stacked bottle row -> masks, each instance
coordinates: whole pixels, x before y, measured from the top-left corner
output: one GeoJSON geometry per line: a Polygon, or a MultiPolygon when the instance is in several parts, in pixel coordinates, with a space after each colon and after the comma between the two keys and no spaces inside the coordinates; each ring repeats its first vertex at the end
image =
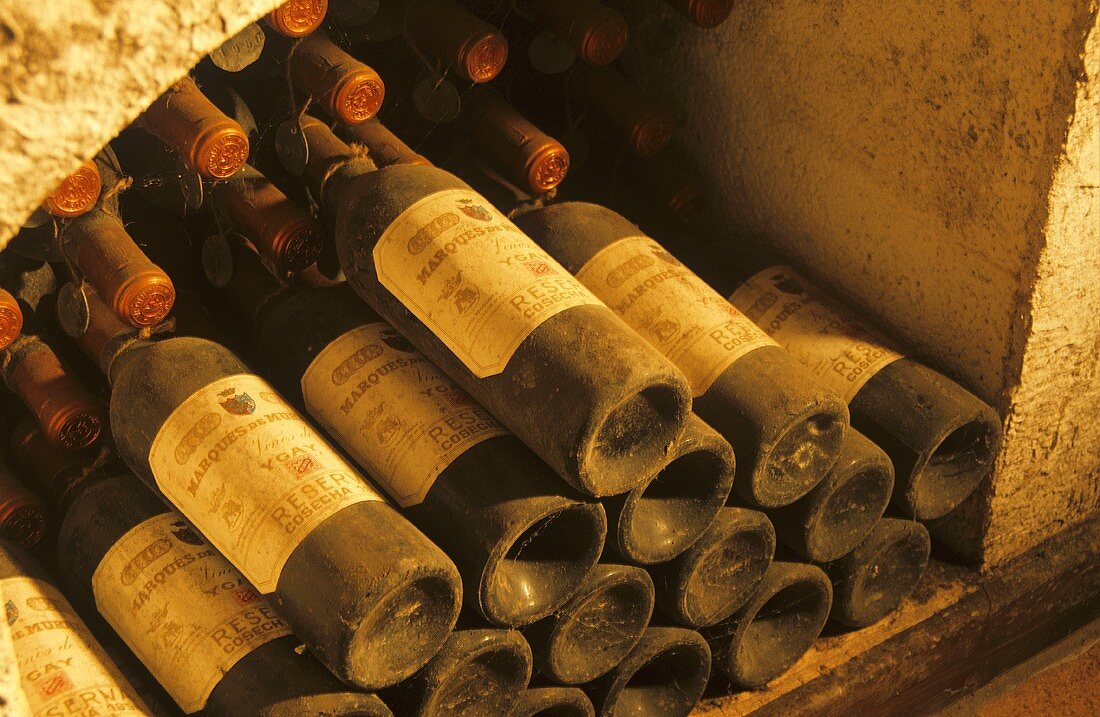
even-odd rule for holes
{"type": "MultiPolygon", "coordinates": [[[[919,582],[931,548],[923,521],[943,516],[972,493],[996,454],[1000,424],[991,409],[946,377],[911,359],[801,276],[752,247],[699,241],[698,190],[670,167],[674,118],[611,66],[630,36],[622,16],[599,2],[338,1],[289,3],[212,54],[44,203],[40,217],[0,257],[0,344],[14,473],[0,470],[0,536],[39,548],[95,629],[99,614],[149,671],[180,711],[214,714],[688,714],[710,681],[754,688],[780,676],[808,650],[829,618],[846,628],[867,626],[892,612],[919,582]],[[641,190],[623,190],[622,166],[641,190]]],[[[80,637],[120,712],[146,710],[76,618],[65,617],[57,629],[80,637]]],[[[13,547],[0,586],[17,591],[28,578],[56,606],[64,600],[13,547]]],[[[699,27],[716,26],[733,4],[668,2],[699,27]]],[[[47,699],[24,674],[26,695],[46,706],[86,688],[75,679],[47,699]]]]}

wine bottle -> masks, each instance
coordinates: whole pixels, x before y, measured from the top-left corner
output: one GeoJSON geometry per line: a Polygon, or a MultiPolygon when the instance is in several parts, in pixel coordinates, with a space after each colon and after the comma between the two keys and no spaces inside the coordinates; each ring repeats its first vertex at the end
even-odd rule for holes
{"type": "Polygon", "coordinates": [[[902,353],[895,344],[794,269],[780,264],[765,251],[730,241],[699,245],[691,263],[701,276],[767,332],[821,382],[849,402],[853,427],[886,451],[894,464],[895,482],[892,504],[903,514],[923,521],[942,517],[969,496],[988,473],[1000,446],[1001,422],[993,409],[951,379],[902,353]]]}
{"type": "Polygon", "coordinates": [[[533,687],[524,691],[516,702],[515,708],[511,713],[511,717],[595,717],[595,712],[591,701],[582,689],[574,687],[533,687]]]}
{"type": "Polygon", "coordinates": [[[546,679],[565,685],[578,685],[590,682],[607,673],[622,661],[640,639],[650,620],[654,604],[653,583],[647,571],[631,566],[602,563],[595,568],[570,602],[552,615],[526,628],[524,633],[533,651],[535,669],[546,679]]]}
{"type": "Polygon", "coordinates": [[[291,200],[265,176],[253,168],[247,166],[239,175],[217,187],[214,194],[217,207],[229,218],[233,225],[240,229],[270,262],[282,271],[297,271],[307,267],[316,261],[324,246],[324,228],[314,217],[291,200]]]}
{"type": "Polygon", "coordinates": [[[81,277],[89,283],[120,319],[135,327],[153,326],[163,321],[171,311],[175,300],[175,288],[165,271],[152,263],[128,234],[121,220],[107,211],[99,210],[73,220],[62,231],[61,238],[64,253],[81,277]]]}
{"type": "Polygon", "coordinates": [[[296,89],[314,98],[333,119],[348,125],[358,124],[373,118],[382,106],[385,94],[385,86],[381,77],[374,70],[345,52],[323,33],[317,32],[294,45],[286,61],[290,81],[296,89]]]}
{"type": "Polygon", "coordinates": [[[698,27],[705,29],[713,29],[724,23],[732,12],[734,5],[734,0],[662,0],[667,4],[680,12],[698,27]]]}
{"type": "Polygon", "coordinates": [[[625,659],[607,675],[585,688],[601,717],[616,715],[660,715],[664,717],[686,717],[701,698],[709,678],[711,666],[711,653],[706,642],[698,632],[676,627],[650,627],[625,659]]]}
{"type": "Polygon", "coordinates": [[[223,114],[202,93],[192,78],[186,77],[176,83],[150,105],[138,120],[140,126],[173,150],[193,170],[207,179],[218,180],[233,176],[243,168],[249,154],[249,139],[240,125],[223,114]]]}
{"type": "Polygon", "coordinates": [[[0,371],[7,386],[35,417],[53,445],[69,449],[77,449],[92,445],[99,438],[106,415],[105,408],[60,359],[51,346],[37,334],[28,333],[22,335],[0,353],[0,371]]]}
{"type": "Polygon", "coordinates": [[[929,562],[930,540],[927,529],[921,524],[913,521],[886,518],[881,520],[861,544],[848,554],[825,567],[833,584],[834,598],[830,618],[848,627],[859,628],[874,624],[896,610],[902,601],[916,588],[929,562]]]}
{"type": "Polygon", "coordinates": [[[384,692],[383,697],[399,714],[409,717],[448,717],[466,715],[473,717],[507,715],[530,680],[532,668],[530,648],[520,634],[513,630],[462,628],[453,632],[440,651],[426,666],[410,679],[384,692]]]}
{"type": "Polygon", "coordinates": [[[712,626],[727,618],[748,601],[755,592],[774,556],[776,542],[774,529],[766,514],[747,509],[728,507],[722,510],[708,529],[687,551],[670,562],[649,568],[654,582],[657,604],[665,614],[679,623],[696,629],[712,626]]]}
{"type": "Polygon", "coordinates": [[[224,289],[255,327],[255,352],[259,366],[280,390],[319,423],[389,495],[407,517],[458,562],[469,604],[488,620],[504,627],[526,624],[552,613],[571,597],[599,559],[606,532],[606,518],[600,504],[575,498],[553,471],[344,286],[303,290],[285,287],[261,265],[255,252],[239,240],[230,240],[232,263],[224,289]]]}
{"type": "Polygon", "coordinates": [[[662,460],[666,448],[681,432],[691,403],[686,381],[680,372],[636,335],[566,271],[460,180],[438,168],[398,164],[378,170],[368,158],[357,157],[320,122],[307,120],[304,127],[311,155],[306,180],[334,221],[337,250],[350,287],[581,492],[598,497],[622,493],[641,482],[662,460]]]}
{"type": "Polygon", "coordinates": [[[78,341],[100,364],[112,383],[110,426],[120,455],[133,472],[187,518],[270,603],[308,647],[337,677],[360,688],[373,689],[397,683],[425,664],[444,642],[456,620],[462,594],[458,572],[441,551],[386,503],[275,390],[224,347],[202,339],[178,337],[157,341],[135,337],[113,317],[98,297],[91,296],[89,329],[78,341]]]}
{"type": "Polygon", "coordinates": [[[569,167],[569,154],[561,143],[544,132],[510,105],[499,92],[492,88],[480,88],[465,97],[462,114],[463,124],[480,154],[492,162],[514,182],[535,194],[545,194],[555,189],[566,177],[569,167]]]}
{"type": "Polygon", "coordinates": [[[328,8],[328,0],[288,0],[265,16],[264,21],[269,27],[281,35],[291,38],[300,38],[308,36],[318,30],[325,18],[328,8]]]}
{"type": "Polygon", "coordinates": [[[341,715],[391,715],[377,697],[348,690],[310,655],[296,653],[297,639],[269,604],[199,535],[126,470],[109,464],[101,468],[87,464],[87,455],[52,452],[39,431],[22,424],[13,435],[13,454],[56,499],[60,521],[57,550],[60,569],[77,591],[85,595],[186,714],[202,711],[205,716],[274,715],[292,705],[303,713],[341,715]]]}
{"type": "Polygon", "coordinates": [[[734,484],[740,496],[754,505],[770,508],[792,503],[813,488],[836,460],[847,424],[847,409],[835,395],[818,385],[811,375],[762,331],[660,245],[621,215],[598,205],[568,201],[524,214],[516,220],[521,228],[688,376],[695,396],[694,411],[732,443],[739,465],[739,476],[734,484]]]}
{"type": "Polygon", "coordinates": [[[353,146],[360,145],[368,151],[370,157],[380,169],[396,164],[407,164],[428,166],[432,164],[427,158],[418,153],[391,131],[377,118],[355,125],[338,127],[337,131],[342,138],[353,146]]]}
{"type": "Polygon", "coordinates": [[[893,488],[893,467],[888,456],[877,446],[853,428],[846,433],[837,462],[821,482],[808,494],[791,505],[769,511],[780,541],[804,559],[818,563],[834,561],[855,549],[874,528],[887,508],[893,488]]]}
{"type": "Polygon", "coordinates": [[[23,318],[22,311],[16,298],[5,289],[0,288],[0,350],[5,348],[18,337],[22,330],[23,324],[23,318]]]}
{"type": "Polygon", "coordinates": [[[480,19],[453,0],[387,0],[382,9],[391,15],[393,26],[401,28],[410,45],[442,74],[454,73],[458,77],[471,83],[485,83],[495,78],[503,68],[508,58],[508,43],[498,29],[480,19]]]}
{"type": "Polygon", "coordinates": [[[612,524],[616,526],[613,547],[622,558],[637,564],[650,565],[669,561],[689,548],[706,531],[727,501],[733,485],[735,470],[734,453],[728,442],[692,413],[683,433],[671,447],[666,457],[667,463],[637,486],[623,495],[605,499],[605,506],[612,524]]]}
{"type": "MultiPolygon", "coordinates": [[[[587,64],[600,66],[610,64],[618,58],[626,47],[629,34],[629,26],[621,14],[597,0],[520,0],[514,3],[501,3],[494,0],[476,0],[472,5],[479,13],[495,21],[497,16],[516,10],[531,22],[545,28],[572,50],[581,61],[587,64]]],[[[514,18],[505,16],[497,23],[505,31],[511,47],[514,33],[508,33],[509,25],[516,24],[514,18]]],[[[529,32],[522,35],[529,36],[533,34],[529,32]]]]}
{"type": "Polygon", "coordinates": [[[718,666],[735,685],[746,688],[759,688],[782,674],[802,657],[819,635],[829,615],[832,599],[832,585],[822,569],[809,564],[776,561],[769,566],[755,594],[728,619],[703,631],[709,643],[718,666]]]}
{"type": "Polygon", "coordinates": [[[45,509],[38,497],[27,488],[9,469],[4,463],[0,462],[0,540],[7,541],[25,548],[29,548],[37,544],[45,532],[46,522],[45,509]]]}
{"type": "Polygon", "coordinates": [[[42,206],[49,214],[61,218],[69,218],[81,215],[91,210],[98,201],[102,187],[101,177],[94,161],[86,161],[80,167],[67,177],[44,200],[42,206]]]}
{"type": "Polygon", "coordinates": [[[342,27],[347,26],[354,28],[359,28],[371,22],[379,10],[380,0],[329,0],[329,16],[342,27]]]}
{"type": "Polygon", "coordinates": [[[139,717],[149,714],[149,710],[113,664],[66,599],[29,555],[14,545],[0,541],[0,593],[4,600],[7,628],[11,636],[23,694],[30,710],[27,717],[50,717],[63,714],[104,714],[139,717]]]}
{"type": "Polygon", "coordinates": [[[650,97],[615,69],[580,64],[561,76],[543,76],[518,72],[508,78],[506,96],[524,113],[539,120],[554,136],[573,136],[578,117],[584,117],[587,126],[596,130],[587,133],[589,144],[605,145],[642,157],[653,157],[665,149],[673,137],[676,126],[675,118],[667,108],[650,97]]]}

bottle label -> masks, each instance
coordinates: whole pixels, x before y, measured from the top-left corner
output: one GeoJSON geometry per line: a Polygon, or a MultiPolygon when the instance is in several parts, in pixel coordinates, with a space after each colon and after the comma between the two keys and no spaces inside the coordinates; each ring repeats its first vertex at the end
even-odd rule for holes
{"type": "Polygon", "coordinates": [[[106,553],[93,574],[92,588],[98,610],[187,715],[202,709],[215,686],[232,666],[255,648],[292,632],[286,624],[231,565],[175,513],[161,513],[133,527],[106,553]]]}
{"type": "Polygon", "coordinates": [[[372,251],[379,282],[436,335],[475,376],[482,378],[501,373],[517,348],[530,333],[550,317],[575,306],[601,303],[594,295],[483,198],[469,190],[444,190],[428,196],[408,208],[387,228],[372,251]]]}
{"type": "Polygon", "coordinates": [[[441,472],[466,450],[491,437],[508,435],[508,431],[387,323],[370,323],[345,333],[320,352],[303,376],[301,384],[307,410],[403,508],[420,503],[441,472]]]}
{"type": "Polygon", "coordinates": [[[17,661],[22,690],[29,704],[31,717],[114,715],[147,715],[149,711],[59,591],[50,584],[28,577],[13,577],[0,580],[0,591],[3,595],[5,617],[17,661]]]}
{"type": "Polygon", "coordinates": [[[150,466],[159,489],[261,593],[274,592],[282,569],[291,553],[315,527],[343,508],[362,501],[383,500],[319,434],[269,384],[253,374],[240,374],[219,379],[194,393],[173,412],[157,434],[150,451],[150,466]]]}
{"type": "Polygon", "coordinates": [[[873,375],[889,364],[903,357],[874,329],[864,324],[847,309],[835,303],[817,291],[811,283],[789,266],[775,266],[759,272],[742,284],[730,297],[730,301],[760,326],[806,367],[826,386],[841,396],[846,402],[850,401],[873,375]]]}
{"type": "Polygon", "coordinates": [[[685,373],[697,398],[705,393],[717,377],[738,359],[758,348],[777,345],[767,334],[650,237],[638,236],[624,238],[606,246],[589,259],[577,274],[578,278],[623,319],[685,373]]]}

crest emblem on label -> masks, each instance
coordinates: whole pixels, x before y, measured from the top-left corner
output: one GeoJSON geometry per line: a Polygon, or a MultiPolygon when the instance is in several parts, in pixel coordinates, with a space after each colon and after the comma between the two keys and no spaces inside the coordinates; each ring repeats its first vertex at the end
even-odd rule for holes
{"type": "Polygon", "coordinates": [[[493,217],[489,211],[479,204],[474,204],[472,199],[458,200],[458,207],[461,212],[470,218],[485,222],[492,221],[493,217]]]}
{"type": "Polygon", "coordinates": [[[218,404],[227,412],[233,415],[241,416],[250,415],[254,413],[256,409],[256,404],[254,399],[246,393],[236,394],[236,389],[230,388],[218,394],[226,398],[218,404]]]}
{"type": "Polygon", "coordinates": [[[171,523],[172,533],[177,540],[183,543],[195,546],[203,546],[205,542],[188,524],[181,520],[171,523]]]}

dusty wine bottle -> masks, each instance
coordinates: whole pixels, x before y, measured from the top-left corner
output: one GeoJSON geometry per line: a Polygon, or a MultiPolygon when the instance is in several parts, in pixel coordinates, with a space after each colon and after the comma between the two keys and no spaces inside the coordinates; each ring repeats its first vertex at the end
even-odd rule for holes
{"type": "Polygon", "coordinates": [[[224,347],[202,339],[179,337],[157,341],[135,337],[92,295],[89,328],[78,341],[111,379],[111,427],[118,452],[133,472],[186,517],[273,606],[310,650],[341,680],[365,689],[384,687],[404,679],[428,661],[445,640],[457,618],[461,597],[460,577],[447,556],[402,517],[271,387],[224,347]]]}
{"type": "Polygon", "coordinates": [[[688,549],[707,530],[727,500],[733,485],[735,470],[734,453],[728,442],[692,413],[684,431],[669,450],[666,464],[627,493],[603,500],[611,523],[615,528],[613,546],[619,556],[631,562],[646,565],[667,562],[688,549]]]}
{"type": "Polygon", "coordinates": [[[337,127],[337,133],[352,146],[358,145],[365,148],[372,160],[380,168],[396,164],[406,164],[431,166],[430,160],[415,151],[376,118],[360,124],[337,127]]]}
{"type": "MultiPolygon", "coordinates": [[[[621,14],[597,0],[520,0],[514,3],[503,4],[492,0],[475,0],[471,5],[481,14],[489,13],[489,20],[495,20],[497,15],[502,15],[500,26],[505,29],[515,24],[514,18],[507,17],[506,13],[516,10],[532,22],[548,30],[575,53],[576,57],[586,64],[602,66],[614,62],[625,49],[629,34],[629,26],[621,14]]],[[[512,35],[508,33],[510,44],[512,35]]]]}
{"type": "Polygon", "coordinates": [[[362,123],[374,117],[382,106],[385,94],[385,86],[381,77],[374,70],[345,52],[323,33],[316,32],[294,45],[287,59],[287,69],[291,83],[296,89],[309,95],[319,102],[329,116],[338,121],[350,125],[362,123]]]}
{"type": "Polygon", "coordinates": [[[930,540],[927,529],[918,522],[886,518],[881,520],[861,544],[850,553],[825,567],[834,587],[834,599],[830,618],[848,627],[859,628],[874,624],[896,610],[900,604],[917,586],[929,562],[930,540]]]}
{"type": "Polygon", "coordinates": [[[836,560],[854,550],[874,528],[887,508],[893,488],[893,467],[888,456],[878,447],[853,428],[846,433],[837,462],[821,482],[807,495],[790,505],[769,512],[780,540],[804,559],[819,563],[836,560]]]}
{"type": "Polygon", "coordinates": [[[532,648],[535,668],[544,678],[561,684],[576,685],[587,683],[600,677],[618,665],[637,643],[649,623],[654,604],[653,582],[645,570],[631,566],[602,563],[595,568],[570,602],[554,614],[526,628],[524,634],[532,648]]]}
{"type": "Polygon", "coordinates": [[[34,546],[43,536],[46,526],[45,508],[39,498],[26,487],[11,471],[4,463],[0,461],[0,539],[27,548],[34,546]]]}
{"type": "Polygon", "coordinates": [[[708,681],[711,667],[711,653],[706,642],[698,632],[676,627],[650,627],[623,661],[604,677],[584,688],[594,703],[598,716],[607,717],[618,715],[660,715],[664,717],[686,717],[700,699],[708,681]]]}
{"type": "Polygon", "coordinates": [[[495,717],[508,714],[530,680],[532,668],[531,650],[520,633],[513,630],[484,629],[467,627],[456,630],[433,659],[412,678],[383,692],[383,697],[399,714],[410,717],[495,717]]]}
{"type": "Polygon", "coordinates": [[[702,631],[711,647],[717,665],[735,685],[746,688],[761,687],[785,672],[805,654],[820,633],[829,615],[832,599],[832,584],[820,568],[809,564],[777,561],[770,565],[754,595],[728,619],[702,631]]]}
{"type": "Polygon", "coordinates": [[[575,69],[577,93],[591,112],[598,117],[623,146],[640,157],[653,157],[667,147],[673,136],[676,124],[674,117],[667,109],[650,98],[616,70],[608,67],[579,66],[575,69]]]}
{"type": "Polygon", "coordinates": [[[204,177],[214,180],[230,178],[243,168],[249,154],[249,139],[240,125],[223,114],[202,93],[192,78],[186,77],[176,83],[149,106],[138,121],[139,125],[178,154],[189,167],[204,177]]]}
{"type": "Polygon", "coordinates": [[[765,514],[748,509],[728,507],[722,510],[708,529],[687,551],[670,562],[648,568],[654,582],[657,604],[665,614],[679,623],[694,628],[709,627],[727,618],[751,598],[772,561],[775,550],[775,534],[773,526],[765,514]]]}
{"type": "Polygon", "coordinates": [[[62,181],[60,185],[43,200],[42,207],[51,215],[61,218],[69,218],[81,215],[91,210],[99,199],[102,186],[101,176],[94,161],[86,161],[76,170],[62,181]]]}
{"type": "Polygon", "coordinates": [[[294,38],[306,37],[318,30],[325,18],[328,8],[329,0],[289,0],[265,15],[264,21],[269,27],[285,37],[294,38]]]}
{"type": "Polygon", "coordinates": [[[511,713],[511,717],[595,717],[595,711],[590,699],[579,687],[531,687],[523,692],[517,700],[515,708],[511,713]]]}
{"type": "Polygon", "coordinates": [[[555,473],[345,286],[300,290],[285,287],[261,265],[255,252],[238,239],[230,239],[231,265],[225,271],[224,290],[255,326],[257,366],[296,404],[301,406],[380,484],[408,518],[456,561],[464,578],[468,603],[490,622],[511,627],[544,618],[568,600],[598,561],[606,532],[606,518],[600,504],[575,498],[555,473]]]}
{"type": "Polygon", "coordinates": [[[51,346],[38,335],[28,333],[20,336],[0,354],[0,371],[8,388],[16,395],[34,416],[53,445],[68,449],[78,449],[92,445],[99,438],[107,413],[105,408],[60,359],[51,346]]]}
{"type": "Polygon", "coordinates": [[[409,43],[421,56],[430,60],[441,74],[453,73],[463,80],[474,83],[485,83],[495,78],[503,68],[508,58],[508,43],[498,29],[480,19],[453,0],[391,0],[383,5],[383,12],[393,13],[393,25],[402,29],[409,43]]]}
{"type": "Polygon", "coordinates": [[[292,201],[265,176],[251,167],[246,167],[239,175],[217,187],[214,194],[216,207],[229,218],[233,225],[240,229],[268,260],[282,271],[296,271],[304,269],[316,261],[324,246],[324,229],[315,218],[292,201]]]}
{"type": "Polygon", "coordinates": [[[79,705],[84,714],[107,714],[123,717],[141,717],[150,711],[113,664],[66,599],[29,555],[14,545],[0,541],[0,594],[4,597],[6,618],[17,662],[22,691],[28,703],[30,717],[52,717],[59,714],[71,714],[72,705],[79,705]]]}
{"type": "Polygon", "coordinates": [[[734,484],[741,497],[762,508],[786,505],[809,492],[836,460],[847,424],[847,408],[761,330],[661,246],[622,216],[602,206],[579,202],[568,202],[525,213],[517,219],[517,225],[571,272],[687,375],[695,396],[694,411],[732,443],[739,465],[739,477],[734,484]]]}
{"type": "Polygon", "coordinates": [[[371,22],[379,10],[380,0],[329,0],[329,16],[340,25],[355,28],[361,27],[371,22]]]}
{"type": "Polygon", "coordinates": [[[111,307],[119,318],[134,327],[153,326],[163,321],[171,311],[175,300],[175,288],[165,271],[151,262],[127,232],[121,220],[107,211],[99,210],[84,215],[68,223],[61,232],[61,240],[64,254],[79,273],[111,307]]]}
{"type": "Polygon", "coordinates": [[[379,170],[368,158],[357,157],[320,122],[307,120],[304,126],[311,154],[305,179],[333,219],[340,262],[351,288],[576,488],[596,498],[625,492],[649,476],[683,428],[690,406],[690,391],[683,375],[524,234],[455,176],[431,166],[395,165],[379,170]]]}
{"type": "Polygon", "coordinates": [[[500,168],[513,182],[535,194],[545,194],[555,189],[566,177],[569,167],[569,154],[562,144],[541,130],[509,104],[496,89],[486,87],[470,93],[465,97],[462,113],[463,124],[479,153],[500,168]]]}
{"type": "Polygon", "coordinates": [[[681,13],[697,26],[704,29],[713,29],[724,23],[732,12],[734,5],[734,0],[662,0],[667,4],[681,13]]]}
{"type": "Polygon", "coordinates": [[[57,549],[61,572],[83,593],[187,715],[200,711],[209,716],[251,715],[268,717],[279,714],[391,715],[377,697],[349,690],[341,684],[310,655],[296,652],[298,641],[265,600],[208,543],[125,469],[109,464],[101,469],[86,463],[90,456],[52,451],[39,431],[22,425],[13,436],[13,454],[55,496],[60,522],[57,549]]]}
{"type": "Polygon", "coordinates": [[[698,273],[811,371],[820,382],[849,402],[853,427],[882,448],[894,463],[895,482],[892,504],[904,514],[922,521],[941,517],[967,498],[989,471],[1001,441],[1001,422],[992,408],[946,376],[900,353],[892,342],[793,269],[779,264],[762,250],[732,241],[699,246],[693,263],[698,273]]]}
{"type": "Polygon", "coordinates": [[[5,289],[0,288],[0,350],[5,348],[20,335],[23,325],[23,317],[21,308],[15,297],[5,289]]]}

